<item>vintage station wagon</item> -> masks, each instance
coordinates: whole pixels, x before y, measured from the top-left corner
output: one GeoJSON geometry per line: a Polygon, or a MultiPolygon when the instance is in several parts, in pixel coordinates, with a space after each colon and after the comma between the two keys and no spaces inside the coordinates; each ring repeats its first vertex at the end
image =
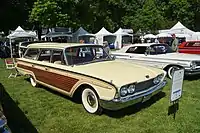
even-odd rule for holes
{"type": "Polygon", "coordinates": [[[17,68],[20,73],[24,75],[29,75],[32,86],[36,86],[39,84],[41,84],[57,91],[71,97],[79,97],[82,101],[83,106],[87,112],[97,114],[101,113],[102,109],[103,108],[111,110],[117,110],[134,104],[139,102],[143,102],[149,99],[154,95],[161,91],[166,84],[165,77],[166,73],[162,70],[156,68],[146,67],[122,61],[118,61],[111,57],[104,51],[103,47],[99,45],[89,44],[77,44],[55,43],[37,43],[29,45],[27,50],[22,58],[17,58],[17,68]]]}

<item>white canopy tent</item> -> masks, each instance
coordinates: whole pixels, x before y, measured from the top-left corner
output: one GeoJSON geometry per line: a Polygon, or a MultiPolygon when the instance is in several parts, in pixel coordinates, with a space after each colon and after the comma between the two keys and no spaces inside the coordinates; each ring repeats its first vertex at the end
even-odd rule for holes
{"type": "Polygon", "coordinates": [[[16,30],[12,32],[10,32],[12,33],[8,35],[7,38],[9,38],[10,46],[11,54],[11,58],[13,58],[12,45],[11,43],[12,39],[19,38],[24,38],[28,37],[32,38],[36,38],[36,34],[33,34],[33,32],[27,32],[24,30],[19,26],[18,26],[16,30]]]}
{"type": "Polygon", "coordinates": [[[191,40],[192,36],[192,34],[196,33],[195,32],[189,29],[179,22],[176,22],[178,23],[174,25],[171,29],[165,30],[160,30],[159,33],[163,33],[174,34],[178,37],[185,37],[187,41],[188,40],[191,40]]]}
{"type": "Polygon", "coordinates": [[[64,37],[67,41],[67,42],[71,42],[72,38],[72,34],[70,34],[67,32],[50,32],[47,34],[42,36],[41,38],[46,41],[56,41],[54,40],[59,41],[60,38],[61,41],[61,43],[64,37]]]}
{"type": "Polygon", "coordinates": [[[160,33],[155,36],[158,38],[163,38],[168,37],[172,37],[171,34],[167,33],[160,33]]]}
{"type": "Polygon", "coordinates": [[[36,31],[29,31],[28,33],[32,36],[37,37],[37,35],[36,31]]]}
{"type": "Polygon", "coordinates": [[[156,35],[151,34],[148,34],[144,35],[145,40],[147,38],[153,39],[157,38],[156,35]]]}
{"type": "Polygon", "coordinates": [[[194,32],[196,33],[192,34],[192,39],[190,40],[200,40],[200,32],[194,32]]]}
{"type": "Polygon", "coordinates": [[[113,34],[116,35],[115,46],[115,48],[122,48],[122,45],[123,41],[122,43],[123,37],[124,36],[128,36],[132,37],[133,40],[133,35],[126,32],[123,32],[125,31],[121,28],[120,28],[113,34]]]}
{"type": "Polygon", "coordinates": [[[176,34],[175,33],[176,37],[181,38],[191,38],[191,35],[187,34],[176,34]]]}
{"type": "Polygon", "coordinates": [[[12,32],[10,32],[12,33],[8,35],[7,38],[11,39],[23,37],[34,37],[32,38],[36,37],[36,34],[32,32],[27,32],[24,30],[19,26],[18,26],[16,30],[12,32]]]}
{"type": "MultiPolygon", "coordinates": [[[[96,40],[96,44],[104,45],[103,44],[104,40],[105,42],[104,37],[108,36],[115,37],[116,37],[114,34],[108,31],[103,27],[100,31],[95,34],[96,40]]],[[[113,41],[113,43],[114,43],[114,42],[113,41]]]]}

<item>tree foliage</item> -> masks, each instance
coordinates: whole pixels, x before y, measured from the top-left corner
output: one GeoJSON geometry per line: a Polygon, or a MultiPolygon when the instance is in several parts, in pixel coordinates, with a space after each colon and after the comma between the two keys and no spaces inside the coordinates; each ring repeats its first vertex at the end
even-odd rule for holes
{"type": "Polygon", "coordinates": [[[57,26],[70,27],[76,29],[81,26],[85,28],[91,32],[97,32],[100,28],[104,27],[113,32],[120,27],[125,28],[133,28],[135,32],[139,30],[146,32],[154,32],[157,30],[162,29],[169,28],[179,21],[180,21],[189,28],[198,31],[200,30],[200,6],[199,8],[200,2],[199,0],[19,0],[4,0],[0,6],[0,14],[5,19],[1,22],[1,29],[6,30],[17,27],[19,25],[29,28],[33,25],[38,24],[43,27],[53,27],[57,26]]]}

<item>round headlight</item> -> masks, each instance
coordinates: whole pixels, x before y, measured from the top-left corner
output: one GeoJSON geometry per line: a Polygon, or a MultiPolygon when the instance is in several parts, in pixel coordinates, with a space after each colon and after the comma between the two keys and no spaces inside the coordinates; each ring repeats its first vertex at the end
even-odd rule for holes
{"type": "Polygon", "coordinates": [[[130,85],[127,90],[129,94],[133,94],[135,91],[135,85],[130,85]]]}
{"type": "Polygon", "coordinates": [[[196,67],[196,63],[195,62],[191,62],[190,67],[193,69],[197,68],[196,67]]]}
{"type": "Polygon", "coordinates": [[[159,75],[157,76],[159,77],[157,77],[159,81],[159,83],[162,79],[164,75],[163,73],[159,75]]]}
{"type": "Polygon", "coordinates": [[[158,84],[160,81],[157,76],[156,78],[154,78],[153,82],[154,84],[158,84]]]}
{"type": "Polygon", "coordinates": [[[122,87],[120,90],[120,95],[122,96],[126,96],[128,94],[127,87],[122,87]]]}

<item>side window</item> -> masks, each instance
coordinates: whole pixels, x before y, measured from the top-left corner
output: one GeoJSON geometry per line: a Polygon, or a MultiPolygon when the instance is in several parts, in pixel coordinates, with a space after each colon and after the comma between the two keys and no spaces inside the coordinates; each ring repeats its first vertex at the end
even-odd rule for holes
{"type": "Polygon", "coordinates": [[[94,59],[94,55],[95,49],[93,52],[93,49],[89,47],[73,47],[71,48],[67,48],[65,51],[65,55],[67,60],[67,64],[69,65],[82,63],[92,61],[94,59]]]}
{"type": "Polygon", "coordinates": [[[53,50],[51,62],[55,64],[65,64],[64,61],[63,54],[63,50],[56,49],[58,50],[53,50]]]}
{"type": "Polygon", "coordinates": [[[130,47],[126,52],[126,53],[130,53],[141,54],[145,54],[146,51],[146,47],[130,47]]]}
{"type": "Polygon", "coordinates": [[[26,53],[25,54],[24,58],[36,60],[39,54],[40,50],[38,49],[28,49],[26,53]]]}
{"type": "Polygon", "coordinates": [[[47,49],[42,49],[38,59],[38,61],[50,62],[51,52],[51,50],[47,49]]]}

